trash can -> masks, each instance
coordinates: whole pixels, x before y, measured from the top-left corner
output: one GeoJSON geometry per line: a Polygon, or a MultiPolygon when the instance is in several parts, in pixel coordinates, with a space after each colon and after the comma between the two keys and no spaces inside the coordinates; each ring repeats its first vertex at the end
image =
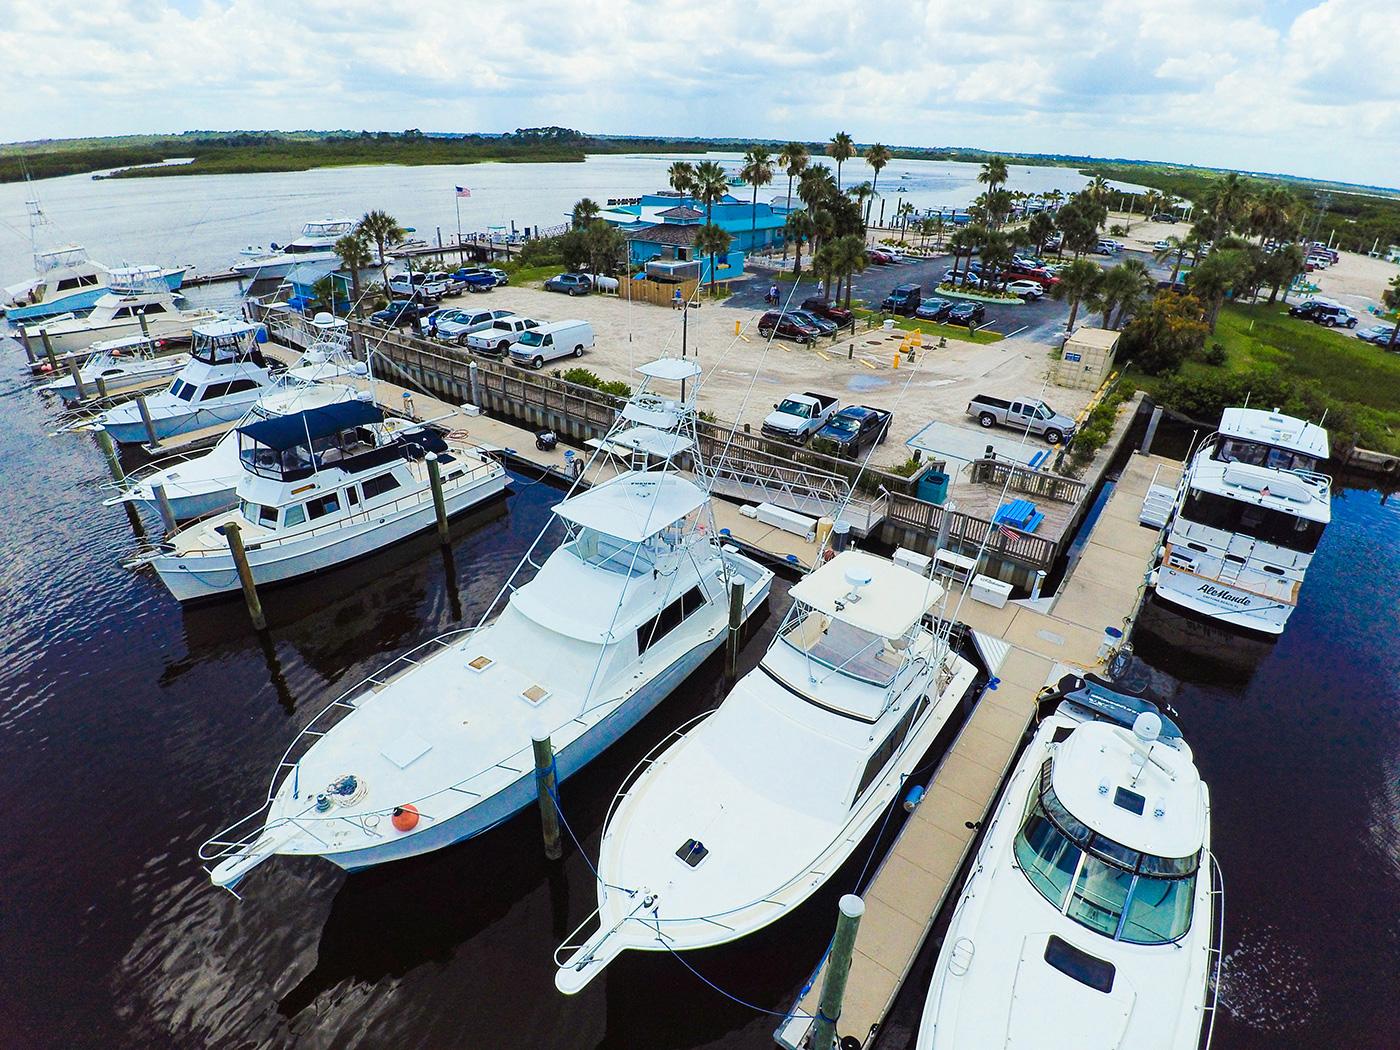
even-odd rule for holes
{"type": "Polygon", "coordinates": [[[949,482],[949,474],[938,471],[929,471],[920,478],[916,487],[916,497],[924,501],[937,505],[942,505],[947,498],[949,482]]]}

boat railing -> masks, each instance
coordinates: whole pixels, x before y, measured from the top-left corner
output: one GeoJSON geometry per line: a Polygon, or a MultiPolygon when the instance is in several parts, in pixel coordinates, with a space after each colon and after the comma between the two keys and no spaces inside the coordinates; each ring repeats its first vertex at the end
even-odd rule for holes
{"type": "Polygon", "coordinates": [[[1214,919],[1214,926],[1211,932],[1211,943],[1208,949],[1209,968],[1208,986],[1203,1019],[1203,1036],[1200,1043],[1201,1050],[1209,1050],[1218,1009],[1224,953],[1224,894],[1223,874],[1213,853],[1207,850],[1206,857],[1210,881],[1210,895],[1214,919]]]}
{"type": "Polygon", "coordinates": [[[606,838],[612,818],[617,808],[628,795],[632,787],[642,774],[647,771],[670,746],[684,739],[696,725],[717,711],[717,707],[702,712],[683,723],[648,751],[624,778],[605,815],[602,825],[602,837],[606,838]]]}

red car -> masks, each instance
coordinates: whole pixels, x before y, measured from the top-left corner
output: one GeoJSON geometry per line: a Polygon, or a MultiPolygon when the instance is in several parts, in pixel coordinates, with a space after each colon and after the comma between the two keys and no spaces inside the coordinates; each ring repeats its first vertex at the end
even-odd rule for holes
{"type": "Polygon", "coordinates": [[[1060,283],[1059,279],[1044,269],[1012,266],[1002,271],[1001,276],[1006,281],[1021,279],[1034,281],[1042,286],[1047,291],[1060,283]]]}
{"type": "Polygon", "coordinates": [[[867,253],[869,260],[873,263],[883,265],[893,264],[896,261],[894,253],[887,249],[878,247],[869,249],[867,253]]]}
{"type": "Polygon", "coordinates": [[[760,337],[767,338],[776,333],[778,337],[801,343],[814,343],[821,334],[816,328],[802,323],[795,318],[775,311],[764,313],[757,326],[760,337]]]}
{"type": "Polygon", "coordinates": [[[854,327],[855,319],[852,311],[842,307],[831,301],[816,297],[810,297],[802,302],[801,309],[832,322],[840,328],[845,327],[854,327]]]}

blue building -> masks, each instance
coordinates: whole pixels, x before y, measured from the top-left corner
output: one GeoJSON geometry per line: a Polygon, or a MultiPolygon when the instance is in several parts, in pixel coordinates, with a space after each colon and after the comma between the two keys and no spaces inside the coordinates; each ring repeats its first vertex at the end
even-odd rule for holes
{"type": "MultiPolygon", "coordinates": [[[[706,219],[705,206],[693,198],[667,190],[628,200],[610,200],[600,217],[619,228],[629,245],[629,259],[633,264],[644,265],[653,260],[700,263],[701,280],[709,280],[708,259],[701,259],[694,250],[695,238],[706,219]]],[[[788,208],[760,200],[756,206],[730,194],[710,206],[710,221],[731,236],[730,251],[724,259],[717,259],[715,280],[728,280],[743,274],[745,255],[755,251],[765,251],[782,244],[788,208]]]]}

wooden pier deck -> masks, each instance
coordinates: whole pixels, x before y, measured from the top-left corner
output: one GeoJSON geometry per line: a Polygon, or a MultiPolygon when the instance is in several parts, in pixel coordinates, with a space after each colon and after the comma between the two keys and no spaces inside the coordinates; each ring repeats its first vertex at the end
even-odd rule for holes
{"type": "MultiPolygon", "coordinates": [[[[1170,460],[1133,454],[1094,528],[1075,567],[1055,597],[1035,602],[1047,612],[1020,601],[999,609],[966,599],[954,618],[1008,646],[1004,659],[993,671],[1000,683],[983,695],[940,763],[922,802],[908,819],[863,894],[866,908],[858,933],[838,1031],[867,1045],[883,1020],[945,902],[961,890],[958,874],[974,845],[979,824],[989,814],[1030,727],[1039,690],[1068,672],[1096,669],[1104,626],[1124,627],[1136,613],[1158,533],[1137,523],[1137,514],[1155,472],[1162,484],[1176,484],[1182,465],[1170,460]]],[[[824,974],[819,970],[809,990],[775,1034],[779,1043],[794,1049],[802,1045],[816,1009],[824,974]]]]}

